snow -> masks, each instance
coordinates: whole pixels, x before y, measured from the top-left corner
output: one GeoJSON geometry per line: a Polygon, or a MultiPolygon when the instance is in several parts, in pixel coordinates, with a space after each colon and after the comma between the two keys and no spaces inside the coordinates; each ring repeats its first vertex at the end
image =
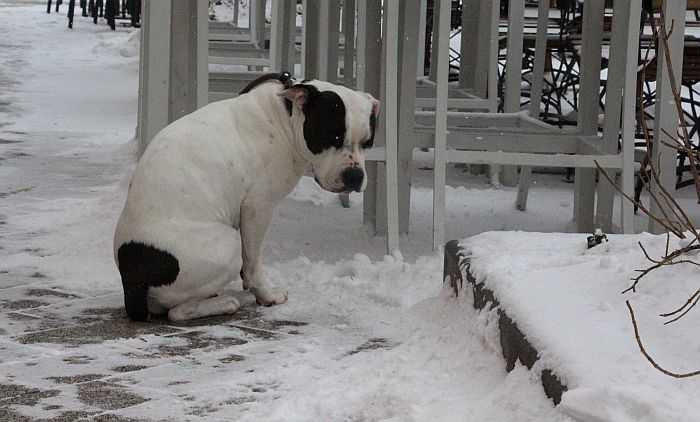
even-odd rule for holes
{"type": "MultiPolygon", "coordinates": [[[[499,349],[495,313],[474,311],[469,297],[453,297],[442,285],[442,255],[430,253],[432,178],[430,152],[416,152],[410,236],[402,238],[402,256],[383,256],[385,240],[362,226],[362,198],[353,194],[349,210],[341,207],[336,196],[322,190],[307,176],[275,212],[263,254],[264,271],[271,282],[289,290],[290,302],[274,308],[259,308],[236,280],[228,287],[244,305],[234,317],[177,325],[160,322],[143,325],[125,323],[120,281],[112,256],[112,236],[136,159],[135,131],[138,76],[138,33],[119,26],[115,32],[77,16],[73,31],[66,29],[65,4],[60,14],[45,14],[45,1],[0,1],[0,419],[117,416],[122,418],[244,420],[453,421],[476,420],[564,421],[570,418],[545,397],[536,374],[520,366],[508,374],[499,349]]],[[[514,210],[514,188],[491,187],[484,176],[473,176],[456,166],[448,170],[446,233],[456,239],[491,230],[571,231],[572,188],[557,175],[535,175],[527,212],[514,210]]],[[[638,407],[634,401],[649,398],[645,388],[600,390],[583,383],[566,397],[567,414],[602,411],[601,402],[638,407]]],[[[659,415],[674,415],[667,407],[689,396],[688,389],[666,400],[656,397],[649,403],[659,415]]],[[[608,260],[605,270],[611,272],[623,264],[624,256],[608,260]]],[[[617,313],[618,303],[612,298],[596,305],[617,313]]],[[[680,200],[692,203],[692,193],[684,192],[680,200]]],[[[646,219],[638,217],[637,228],[645,227],[646,219]]]]}
{"type": "MultiPolygon", "coordinates": [[[[636,293],[621,294],[631,283],[636,270],[651,266],[637,243],[642,243],[652,257],[660,257],[665,249],[666,235],[608,235],[609,241],[586,250],[586,234],[551,234],[512,232],[492,232],[475,236],[460,243],[471,263],[471,274],[493,291],[502,306],[541,355],[538,365],[551,369],[570,388],[563,396],[559,408],[569,415],[584,420],[647,421],[700,420],[700,378],[675,379],[658,372],[639,352],[625,300],[629,300],[634,308],[643,342],[656,361],[671,371],[681,373],[697,370],[700,363],[697,358],[700,342],[697,336],[700,313],[692,311],[676,323],[664,325],[658,314],[671,311],[684,303],[698,288],[697,281],[700,269],[692,265],[677,265],[652,271],[639,282],[636,293]]],[[[671,239],[671,250],[677,246],[679,239],[671,239]]]]}

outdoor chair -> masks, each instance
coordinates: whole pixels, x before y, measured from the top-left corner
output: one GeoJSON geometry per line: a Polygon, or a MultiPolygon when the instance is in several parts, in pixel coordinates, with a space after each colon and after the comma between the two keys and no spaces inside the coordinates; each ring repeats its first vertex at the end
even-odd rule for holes
{"type": "MultiPolygon", "coordinates": [[[[437,249],[444,243],[445,165],[450,162],[473,163],[491,163],[522,166],[521,178],[529,178],[532,166],[576,168],[574,215],[578,231],[589,232],[596,226],[612,231],[613,187],[604,183],[598,184],[598,202],[595,210],[595,163],[613,174],[617,171],[622,172],[622,189],[629,194],[633,190],[634,148],[633,140],[635,95],[622,95],[626,92],[634,92],[636,81],[624,75],[636,74],[637,62],[637,42],[639,21],[641,13],[641,0],[617,0],[614,5],[608,85],[608,92],[613,92],[606,105],[603,133],[598,135],[598,108],[600,80],[601,46],[603,34],[604,5],[602,1],[589,0],[584,3],[578,127],[559,129],[538,120],[540,104],[549,3],[540,1],[534,63],[532,96],[529,111],[520,111],[524,9],[524,0],[510,0],[508,22],[508,49],[506,67],[504,113],[467,114],[449,110],[446,68],[438,73],[438,94],[433,126],[424,127],[434,132],[435,158],[433,245],[437,249]],[[622,138],[622,148],[618,150],[620,134],[622,138]],[[454,149],[447,154],[448,145],[454,149]]],[[[623,200],[620,229],[624,232],[632,232],[632,204],[623,200]]],[[[517,203],[523,203],[527,195],[528,180],[522,180],[517,203]]],[[[448,46],[443,40],[438,47],[439,60],[445,60],[448,46]]],[[[449,28],[443,24],[439,29],[441,36],[449,34],[449,28]]]]}

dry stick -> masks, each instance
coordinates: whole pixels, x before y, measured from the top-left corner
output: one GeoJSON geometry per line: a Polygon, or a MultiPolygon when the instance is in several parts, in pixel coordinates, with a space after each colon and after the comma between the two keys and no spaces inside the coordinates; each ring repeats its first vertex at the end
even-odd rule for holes
{"type": "MultiPolygon", "coordinates": [[[[662,34],[661,40],[664,46],[664,54],[667,67],[670,84],[680,123],[681,128],[683,131],[683,141],[687,150],[692,150],[692,145],[689,136],[681,104],[679,91],[677,87],[669,50],[668,45],[668,37],[673,29],[675,21],[672,22],[671,32],[666,33],[665,28],[665,17],[663,9],[661,11],[661,18],[659,22],[660,31],[662,34]]],[[[700,176],[694,163],[691,163],[691,172],[694,179],[698,201],[700,204],[700,176]]]]}
{"type": "MultiPolygon", "coordinates": [[[[662,144],[674,149],[678,152],[684,152],[685,154],[685,147],[681,145],[682,146],[675,145],[670,143],[666,141],[661,140],[662,144]]],[[[700,151],[695,151],[694,149],[691,153],[690,157],[694,158],[695,161],[698,161],[698,156],[700,155],[700,151]]]]}
{"type": "MultiPolygon", "coordinates": [[[[685,147],[686,146],[677,144],[675,145],[661,139],[661,143],[680,152],[684,152],[685,154],[685,147]]],[[[694,158],[696,162],[698,160],[698,156],[700,153],[700,151],[693,150],[693,151],[689,152],[691,153],[689,157],[690,157],[694,158]]],[[[662,128],[662,132],[666,133],[667,132],[663,129],[662,128]]]]}
{"type": "Polygon", "coordinates": [[[658,191],[660,192],[662,198],[667,205],[669,209],[674,215],[676,219],[669,220],[669,224],[670,224],[676,227],[682,235],[679,237],[685,239],[685,234],[683,234],[683,230],[684,226],[681,221],[683,217],[679,212],[676,207],[672,207],[673,199],[669,195],[662,190],[658,191]]]}
{"type": "MultiPolygon", "coordinates": [[[[660,182],[659,172],[654,166],[651,157],[651,152],[652,150],[651,143],[648,131],[648,127],[645,119],[641,119],[645,142],[647,146],[646,157],[647,165],[650,166],[650,172],[657,186],[663,193],[664,190],[666,194],[662,194],[662,198],[669,207],[663,207],[661,203],[655,195],[651,195],[651,200],[654,201],[665,218],[670,222],[670,218],[666,213],[665,208],[671,209],[676,217],[681,220],[673,206],[669,203],[669,199],[674,202],[677,208],[680,208],[677,203],[673,200],[672,195],[668,195],[668,193],[660,182]]],[[[653,35],[645,55],[644,63],[642,69],[642,80],[645,80],[646,70],[649,54],[651,50],[651,46],[654,45],[659,36],[656,26],[654,25],[652,20],[652,27],[653,35]]],[[[662,32],[666,35],[666,39],[673,32],[674,22],[672,22],[672,26],[668,33],[662,32]]],[[[650,184],[651,180],[645,183],[646,190],[650,192],[650,184]]],[[[643,105],[640,101],[640,114],[643,115],[644,111],[643,105]]],[[[675,140],[675,138],[669,135],[663,128],[661,132],[665,132],[669,138],[675,140]]],[[[678,100],[676,91],[671,91],[674,95],[674,100],[678,100]]],[[[679,229],[677,233],[681,233],[679,237],[684,238],[683,231],[679,229]]],[[[670,67],[669,72],[674,81],[675,79],[670,67]]],[[[642,211],[650,217],[649,213],[643,209],[642,211]]],[[[697,232],[693,229],[690,230],[697,236],[697,232]]],[[[687,133],[687,129],[684,125],[685,132],[687,133]]],[[[672,225],[677,223],[671,222],[672,225]]],[[[689,221],[687,217],[685,221],[689,221]]],[[[675,230],[673,234],[677,234],[675,230]]],[[[646,169],[641,169],[646,172],[646,169]]],[[[665,30],[665,27],[661,28],[665,30]]]]}
{"type": "MultiPolygon", "coordinates": [[[[653,178],[660,193],[668,193],[665,188],[660,181],[660,171],[658,170],[660,167],[660,153],[657,157],[657,164],[655,167],[652,160],[649,161],[650,172],[653,178]]],[[[654,201],[657,205],[659,210],[663,215],[664,218],[669,221],[671,220],[666,212],[666,208],[673,210],[673,206],[671,205],[666,197],[662,196],[662,198],[666,203],[667,207],[663,207],[657,196],[653,194],[649,186],[648,192],[650,193],[650,199],[654,201]]],[[[678,237],[683,238],[685,237],[681,230],[673,231],[678,237]]]]}
{"type": "MultiPolygon", "coordinates": [[[[678,221],[681,225],[694,234],[696,238],[700,237],[700,236],[691,220],[677,201],[668,192],[663,186],[659,185],[659,191],[662,195],[667,203],[671,202],[673,205],[669,204],[669,207],[678,218],[678,221]],[[681,215],[677,214],[680,213],[681,215]]],[[[657,178],[658,176],[658,171],[652,166],[651,170],[657,178]]]]}
{"type": "Polygon", "coordinates": [[[630,279],[633,280],[633,284],[622,292],[622,294],[626,293],[630,291],[636,292],[636,287],[640,280],[650,272],[663,266],[680,264],[684,263],[688,263],[693,265],[700,266],[700,264],[691,260],[672,261],[676,258],[692,250],[696,250],[700,249],[700,245],[689,246],[676,250],[670,254],[668,254],[661,260],[657,260],[652,258],[644,247],[640,241],[638,244],[647,259],[656,265],[652,266],[643,270],[634,270],[641,274],[636,277],[630,279]]]}
{"type": "MultiPolygon", "coordinates": [[[[599,164],[597,160],[593,160],[599,172],[607,179],[607,181],[611,184],[615,190],[628,200],[638,206],[640,210],[645,213],[648,217],[652,219],[663,227],[679,237],[681,237],[680,233],[673,227],[667,225],[663,220],[656,216],[651,213],[642,203],[637,201],[632,197],[628,195],[620,188],[614,182],[606,172],[599,164]]],[[[666,215],[667,221],[669,221],[666,215]]]]}
{"type": "Polygon", "coordinates": [[[626,289],[622,291],[622,294],[629,292],[631,290],[632,292],[636,292],[636,287],[639,281],[646,275],[653,270],[661,267],[663,265],[661,264],[655,264],[655,265],[644,270],[636,270],[636,271],[641,273],[638,277],[632,278],[633,282],[631,286],[626,289]]]}
{"type": "MultiPolygon", "coordinates": [[[[688,133],[688,129],[681,104],[680,92],[676,86],[675,75],[673,72],[673,66],[670,60],[670,53],[668,50],[668,38],[670,33],[661,39],[664,45],[664,52],[669,73],[669,77],[671,84],[671,90],[679,117],[680,126],[683,131],[683,142],[678,141],[677,136],[672,136],[662,128],[662,130],[668,137],[683,146],[682,150],[688,157],[694,156],[694,152],[692,148],[692,144],[688,133]]],[[[700,203],[700,180],[695,160],[689,158],[690,168],[692,174],[696,192],[698,196],[698,203],[700,203]]],[[[665,22],[661,21],[660,25],[663,30],[665,22]]],[[[673,29],[673,24],[675,21],[671,24],[671,32],[673,29]]],[[[663,18],[663,10],[662,13],[662,20],[663,18]]]]}
{"type": "Polygon", "coordinates": [[[634,310],[633,310],[629,300],[625,301],[625,302],[632,318],[632,327],[634,327],[634,336],[637,340],[637,345],[644,356],[654,367],[665,374],[675,378],[686,378],[693,377],[697,375],[700,375],[700,371],[690,372],[683,374],[678,374],[665,369],[660,366],[647,352],[642,343],[642,339],[639,338],[639,328],[637,325],[637,320],[634,316],[634,310]]]}
{"type": "Polygon", "coordinates": [[[681,314],[677,317],[664,323],[664,325],[667,325],[671,323],[675,322],[679,320],[683,317],[691,310],[694,308],[700,299],[699,295],[689,308],[685,309],[687,310],[681,314]]]}
{"type": "Polygon", "coordinates": [[[675,310],[671,312],[667,313],[659,314],[659,316],[664,317],[669,317],[674,315],[684,310],[696,297],[700,297],[700,289],[698,289],[682,306],[675,310]]]}
{"type": "Polygon", "coordinates": [[[626,304],[630,313],[634,330],[636,340],[639,348],[641,352],[644,356],[656,369],[665,374],[671,376],[675,378],[686,378],[695,376],[700,375],[700,371],[698,371],[687,373],[675,373],[667,370],[661,367],[647,352],[644,347],[640,338],[639,331],[634,312],[629,300],[627,300],[626,304]]]}

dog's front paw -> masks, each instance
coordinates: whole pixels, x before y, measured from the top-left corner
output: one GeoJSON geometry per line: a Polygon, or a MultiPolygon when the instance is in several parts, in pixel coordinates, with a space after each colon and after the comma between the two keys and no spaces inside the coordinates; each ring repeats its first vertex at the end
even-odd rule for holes
{"type": "Polygon", "coordinates": [[[285,290],[277,288],[270,288],[268,289],[256,289],[254,292],[256,299],[257,303],[262,306],[270,306],[282,304],[288,301],[288,294],[285,290]]]}

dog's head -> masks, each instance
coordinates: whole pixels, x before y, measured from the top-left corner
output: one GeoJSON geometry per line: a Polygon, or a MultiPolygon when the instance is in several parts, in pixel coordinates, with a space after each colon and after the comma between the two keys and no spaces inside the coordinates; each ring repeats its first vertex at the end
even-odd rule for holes
{"type": "Polygon", "coordinates": [[[361,193],[366,187],[365,159],[364,152],[372,147],[380,102],[368,94],[325,82],[313,80],[294,85],[279,94],[292,102],[293,111],[292,115],[293,119],[299,119],[298,132],[304,132],[295,136],[298,148],[313,167],[316,181],[322,188],[335,193],[356,191],[361,193]]]}

